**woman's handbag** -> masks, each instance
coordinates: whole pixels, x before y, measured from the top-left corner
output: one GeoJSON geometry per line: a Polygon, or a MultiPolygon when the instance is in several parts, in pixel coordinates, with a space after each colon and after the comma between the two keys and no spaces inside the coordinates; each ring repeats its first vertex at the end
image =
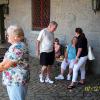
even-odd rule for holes
{"type": "Polygon", "coordinates": [[[88,46],[88,60],[94,60],[95,59],[92,48],[90,47],[92,46],[88,46]]]}

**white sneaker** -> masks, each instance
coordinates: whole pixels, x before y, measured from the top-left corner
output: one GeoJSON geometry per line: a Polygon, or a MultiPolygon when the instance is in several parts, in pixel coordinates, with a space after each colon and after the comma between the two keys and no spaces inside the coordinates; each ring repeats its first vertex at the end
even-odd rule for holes
{"type": "Polygon", "coordinates": [[[41,84],[42,83],[44,83],[44,80],[43,75],[40,74],[39,76],[41,84]]]}
{"type": "Polygon", "coordinates": [[[71,80],[71,75],[68,74],[67,76],[67,80],[71,80]]]}
{"type": "Polygon", "coordinates": [[[49,79],[51,78],[46,78],[45,81],[47,83],[53,84],[55,82],[49,79]]]}
{"type": "Polygon", "coordinates": [[[62,75],[58,75],[58,76],[54,78],[57,80],[63,80],[64,78],[64,76],[62,75]]]}

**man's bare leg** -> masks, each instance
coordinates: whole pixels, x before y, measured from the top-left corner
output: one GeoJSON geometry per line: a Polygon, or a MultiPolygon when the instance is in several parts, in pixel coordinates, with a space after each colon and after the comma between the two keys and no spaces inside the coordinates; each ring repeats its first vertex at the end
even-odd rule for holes
{"type": "Polygon", "coordinates": [[[47,76],[45,80],[45,82],[51,83],[51,84],[55,82],[51,81],[50,76],[51,78],[52,66],[50,65],[48,65],[47,70],[47,76]]]}
{"type": "Polygon", "coordinates": [[[44,81],[44,76],[47,71],[47,66],[42,66],[41,70],[41,74],[39,75],[40,79],[40,82],[43,83],[44,81]]]}

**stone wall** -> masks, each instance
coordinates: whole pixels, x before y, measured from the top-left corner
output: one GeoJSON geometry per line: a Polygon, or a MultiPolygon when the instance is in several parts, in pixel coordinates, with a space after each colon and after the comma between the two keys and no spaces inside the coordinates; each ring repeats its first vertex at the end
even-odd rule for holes
{"type": "Polygon", "coordinates": [[[27,37],[29,37],[30,32],[32,28],[31,13],[31,0],[9,0],[9,15],[5,15],[6,20],[5,18],[5,23],[6,29],[9,25],[13,25],[16,24],[22,26],[22,28],[23,28],[25,33],[25,37],[28,39],[27,37]]]}
{"type": "Polygon", "coordinates": [[[9,0],[9,15],[5,15],[5,19],[6,17],[5,21],[5,25],[6,29],[9,25],[14,25],[15,24],[19,25],[24,29],[26,41],[27,41],[29,50],[32,57],[35,53],[33,52],[35,51],[34,48],[34,37],[32,33],[31,34],[32,28],[32,18],[31,14],[32,10],[31,7],[32,3],[31,5],[31,0],[9,0]]]}
{"type": "Polygon", "coordinates": [[[84,34],[85,33],[89,43],[93,48],[96,59],[93,63],[92,65],[94,66],[87,66],[89,67],[93,67],[93,71],[100,74],[100,63],[99,58],[100,60],[100,53],[99,55],[100,51],[100,11],[96,13],[96,16],[94,13],[92,9],[91,2],[91,0],[51,0],[51,20],[54,20],[58,22],[59,26],[58,25],[58,30],[56,31],[56,35],[57,37],[61,36],[65,38],[66,39],[60,40],[65,41],[68,43],[69,43],[71,39],[74,35],[75,33],[74,31],[76,27],[80,27],[84,30],[84,34]]]}
{"type": "MultiPolygon", "coordinates": [[[[55,33],[55,37],[59,37],[61,43],[62,42],[64,44],[69,43],[74,35],[75,33],[74,31],[76,27],[82,27],[88,39],[89,44],[93,47],[94,52],[96,59],[91,66],[88,67],[93,67],[94,72],[99,73],[100,75],[100,66],[99,68],[100,63],[99,59],[100,59],[100,39],[100,12],[97,12],[95,16],[94,12],[92,10],[91,4],[91,0],[51,0],[50,19],[53,20],[57,21],[59,25],[57,30],[55,33]]],[[[6,16],[5,24],[7,28],[10,24],[18,24],[22,26],[25,32],[25,36],[27,40],[29,48],[30,54],[31,56],[35,56],[36,54],[36,39],[38,35],[39,31],[32,31],[32,25],[31,6],[31,0],[10,0],[10,3],[9,8],[10,6],[9,12],[10,10],[9,15],[6,16]]]]}

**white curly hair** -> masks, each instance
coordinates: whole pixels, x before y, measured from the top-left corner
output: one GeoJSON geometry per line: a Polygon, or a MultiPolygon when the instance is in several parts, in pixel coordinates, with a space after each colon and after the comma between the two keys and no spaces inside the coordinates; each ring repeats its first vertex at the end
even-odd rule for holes
{"type": "Polygon", "coordinates": [[[24,37],[24,32],[22,28],[20,26],[16,25],[10,25],[7,30],[7,34],[10,35],[15,35],[19,37],[24,37]]]}

